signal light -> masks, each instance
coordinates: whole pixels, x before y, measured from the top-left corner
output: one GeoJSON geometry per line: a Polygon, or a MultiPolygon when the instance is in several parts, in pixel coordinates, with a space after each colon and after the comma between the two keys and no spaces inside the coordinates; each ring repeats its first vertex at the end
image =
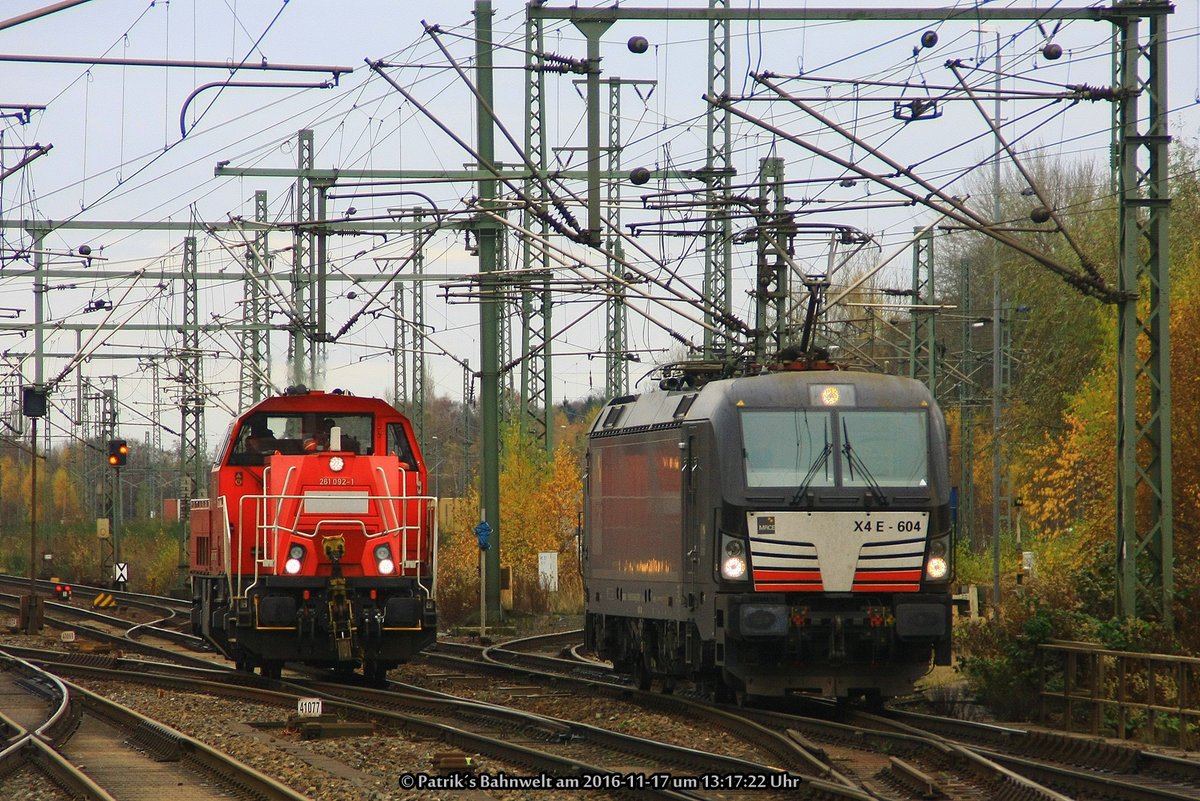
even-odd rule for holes
{"type": "Polygon", "coordinates": [[[122,439],[109,440],[107,448],[108,455],[107,460],[109,465],[115,467],[126,465],[129,452],[129,447],[126,440],[122,439]]]}

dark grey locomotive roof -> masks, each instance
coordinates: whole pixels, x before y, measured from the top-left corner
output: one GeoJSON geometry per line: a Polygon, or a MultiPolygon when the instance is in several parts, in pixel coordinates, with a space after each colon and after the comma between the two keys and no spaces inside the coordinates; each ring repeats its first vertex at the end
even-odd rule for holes
{"type": "Polygon", "coordinates": [[[724,496],[728,502],[743,506],[751,503],[740,467],[741,440],[738,403],[748,408],[783,409],[816,408],[809,388],[814,385],[853,385],[855,398],[853,409],[928,409],[931,461],[928,487],[902,488],[891,491],[895,503],[928,502],[916,496],[933,494],[934,505],[948,504],[950,485],[945,455],[947,444],[944,419],[926,386],[910,378],[855,371],[784,371],[709,382],[699,389],[659,391],[613,399],[597,416],[589,436],[596,447],[607,443],[609,437],[637,436],[644,432],[677,428],[694,423],[707,427],[713,434],[712,447],[719,464],[731,467],[720,472],[724,496]]]}
{"type": "Polygon", "coordinates": [[[808,389],[810,385],[849,384],[855,386],[856,408],[917,408],[925,405],[936,408],[927,386],[911,378],[855,371],[784,371],[709,382],[698,390],[693,388],[671,391],[659,391],[613,399],[599,414],[592,426],[590,436],[597,437],[677,426],[686,421],[710,419],[732,411],[741,400],[748,407],[789,408],[813,407],[808,389]]]}

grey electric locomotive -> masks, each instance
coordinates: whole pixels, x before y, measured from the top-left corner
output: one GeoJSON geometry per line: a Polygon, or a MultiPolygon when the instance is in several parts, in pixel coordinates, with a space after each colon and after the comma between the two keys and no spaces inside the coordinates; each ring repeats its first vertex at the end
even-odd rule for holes
{"type": "Polygon", "coordinates": [[[949,664],[953,566],[946,436],[943,416],[925,386],[907,378],[847,371],[787,370],[705,383],[614,399],[602,410],[590,431],[583,535],[587,644],[646,687],[652,678],[691,677],[737,693],[766,696],[812,693],[843,698],[892,696],[906,692],[932,664],[949,664]]]}

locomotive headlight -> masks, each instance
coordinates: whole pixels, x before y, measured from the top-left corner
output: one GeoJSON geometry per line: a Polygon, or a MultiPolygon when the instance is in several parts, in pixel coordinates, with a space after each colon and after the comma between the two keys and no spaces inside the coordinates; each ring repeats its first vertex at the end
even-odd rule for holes
{"type": "Polygon", "coordinates": [[[933,556],[927,561],[926,568],[926,576],[930,579],[936,580],[944,578],[948,572],[948,564],[945,558],[941,556],[933,556]]]}
{"type": "Polygon", "coordinates": [[[344,467],[344,461],[341,457],[335,456],[329,459],[328,465],[329,469],[334,472],[340,472],[344,467]]]}
{"type": "Polygon", "coordinates": [[[725,579],[734,580],[740,579],[744,577],[747,569],[746,560],[740,555],[727,557],[722,564],[721,571],[722,575],[725,579]]]}
{"type": "Polygon", "coordinates": [[[721,560],[720,567],[721,578],[728,580],[744,580],[748,571],[748,562],[746,552],[746,543],[741,538],[723,532],[721,536],[721,546],[718,555],[721,560]]]}
{"type": "Polygon", "coordinates": [[[374,554],[379,572],[384,575],[393,573],[395,569],[395,563],[394,563],[389,545],[385,544],[379,544],[374,550],[374,554]]]}
{"type": "Polygon", "coordinates": [[[305,550],[303,546],[299,544],[292,544],[289,549],[288,553],[288,557],[284,565],[285,572],[290,575],[295,575],[300,572],[302,565],[302,561],[305,554],[305,550]]]}

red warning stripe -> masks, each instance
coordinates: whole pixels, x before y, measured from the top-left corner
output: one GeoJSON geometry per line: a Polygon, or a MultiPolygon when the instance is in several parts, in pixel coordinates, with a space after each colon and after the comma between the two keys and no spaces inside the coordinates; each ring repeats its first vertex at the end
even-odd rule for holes
{"type": "Polygon", "coordinates": [[[919,582],[921,577],[921,570],[917,568],[908,570],[857,570],[854,577],[855,583],[864,582],[919,582]]]}
{"type": "Polygon", "coordinates": [[[824,591],[820,570],[775,570],[755,569],[753,573],[756,591],[796,591],[819,592],[824,591]]]}
{"type": "Polygon", "coordinates": [[[921,569],[917,568],[908,570],[857,570],[855,576],[852,591],[857,592],[917,592],[920,588],[921,569]]]}
{"type": "Polygon", "coordinates": [[[819,570],[785,570],[755,569],[753,573],[755,581],[778,582],[821,582],[821,575],[819,570]]]}

